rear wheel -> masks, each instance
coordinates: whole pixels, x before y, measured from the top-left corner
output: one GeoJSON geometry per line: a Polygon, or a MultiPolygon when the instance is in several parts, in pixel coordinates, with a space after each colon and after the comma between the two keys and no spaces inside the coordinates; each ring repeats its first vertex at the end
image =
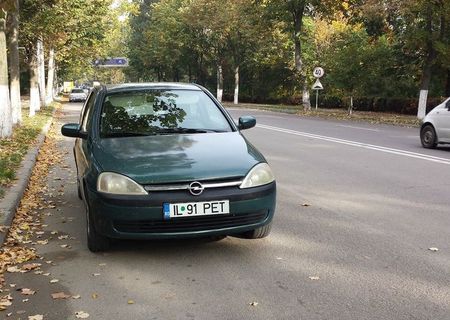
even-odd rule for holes
{"type": "Polygon", "coordinates": [[[425,148],[435,148],[437,145],[437,138],[435,130],[433,126],[428,124],[422,128],[420,136],[422,145],[425,148]]]}
{"type": "Polygon", "coordinates": [[[238,237],[248,239],[258,239],[266,237],[270,234],[272,225],[272,222],[270,222],[270,223],[264,226],[246,232],[238,235],[238,237]]]}
{"type": "Polygon", "coordinates": [[[110,246],[110,239],[100,234],[96,231],[93,219],[87,201],[85,201],[86,214],[87,226],[87,243],[88,247],[91,252],[98,252],[107,251],[110,246]]]}

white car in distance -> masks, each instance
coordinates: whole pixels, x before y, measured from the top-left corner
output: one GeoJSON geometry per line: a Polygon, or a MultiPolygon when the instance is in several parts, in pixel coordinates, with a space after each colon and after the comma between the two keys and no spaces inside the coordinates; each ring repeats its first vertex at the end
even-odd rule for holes
{"type": "Polygon", "coordinates": [[[421,143],[424,148],[435,148],[439,144],[450,144],[450,97],[442,103],[437,106],[429,112],[423,120],[423,123],[421,127],[420,134],[421,143]]]}
{"type": "Polygon", "coordinates": [[[83,89],[79,88],[74,88],[69,95],[69,102],[80,101],[85,101],[87,98],[87,94],[83,89]]]}

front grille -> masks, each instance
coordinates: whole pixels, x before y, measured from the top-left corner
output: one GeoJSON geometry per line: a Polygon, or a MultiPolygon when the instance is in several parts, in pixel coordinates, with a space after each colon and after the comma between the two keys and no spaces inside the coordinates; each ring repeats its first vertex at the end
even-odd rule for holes
{"type": "Polygon", "coordinates": [[[118,232],[135,233],[163,233],[178,232],[201,231],[249,225],[261,222],[265,220],[267,216],[267,211],[262,211],[240,215],[223,215],[199,217],[180,218],[168,220],[160,220],[156,221],[150,220],[124,221],[114,221],[114,227],[118,232]]]}

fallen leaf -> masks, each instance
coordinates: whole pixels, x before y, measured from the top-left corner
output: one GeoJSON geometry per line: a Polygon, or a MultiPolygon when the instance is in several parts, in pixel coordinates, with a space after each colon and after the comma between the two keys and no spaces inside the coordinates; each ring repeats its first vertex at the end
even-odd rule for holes
{"type": "Polygon", "coordinates": [[[42,265],[39,263],[29,263],[31,264],[27,264],[23,265],[21,269],[23,270],[30,271],[38,268],[42,265]]]}
{"type": "Polygon", "coordinates": [[[13,267],[8,267],[7,270],[7,272],[12,273],[22,272],[21,271],[21,269],[16,266],[11,266],[13,267]]]}
{"type": "Polygon", "coordinates": [[[43,320],[43,315],[34,315],[32,316],[28,316],[28,320],[43,320]]]}
{"type": "Polygon", "coordinates": [[[48,276],[52,273],[43,273],[44,276],[48,276]]]}
{"type": "Polygon", "coordinates": [[[432,248],[427,249],[433,252],[437,252],[439,249],[435,247],[430,247],[432,248]]]}
{"type": "Polygon", "coordinates": [[[100,263],[99,266],[106,266],[106,263],[100,263]]]}
{"type": "Polygon", "coordinates": [[[256,306],[260,303],[256,302],[252,302],[248,305],[252,306],[256,306]]]}
{"type": "Polygon", "coordinates": [[[48,243],[48,239],[44,239],[46,240],[39,240],[35,242],[38,244],[43,245],[47,245],[48,243]]]}
{"type": "Polygon", "coordinates": [[[127,303],[129,304],[133,304],[136,303],[132,300],[128,300],[127,303]]]}
{"type": "Polygon", "coordinates": [[[307,203],[303,203],[302,206],[304,207],[308,207],[311,205],[307,203]]]}
{"type": "Polygon", "coordinates": [[[312,280],[318,280],[321,279],[317,276],[309,276],[309,279],[312,280]]]}
{"type": "Polygon", "coordinates": [[[16,284],[10,284],[8,285],[12,288],[15,288],[16,286],[16,284]]]}
{"type": "Polygon", "coordinates": [[[282,260],[284,259],[280,257],[276,257],[276,260],[282,260]]]}
{"type": "Polygon", "coordinates": [[[58,293],[53,293],[52,292],[51,297],[56,300],[57,299],[66,299],[71,297],[71,296],[66,294],[63,292],[56,292],[58,293]]]}
{"type": "Polygon", "coordinates": [[[91,275],[96,276],[100,276],[102,274],[98,273],[94,273],[91,275]]]}
{"type": "Polygon", "coordinates": [[[23,299],[22,302],[25,303],[29,301],[28,297],[27,299],[23,299]]]}
{"type": "Polygon", "coordinates": [[[70,249],[71,248],[70,245],[66,244],[60,245],[61,248],[65,248],[70,249]]]}
{"type": "Polygon", "coordinates": [[[79,295],[75,295],[71,297],[74,299],[79,299],[82,297],[79,295]]]}
{"type": "Polygon", "coordinates": [[[60,235],[62,236],[58,236],[58,238],[59,240],[68,239],[69,236],[67,235],[60,235]]]}
{"type": "Polygon", "coordinates": [[[28,288],[22,288],[21,290],[21,294],[24,295],[33,295],[37,292],[28,288]]]}
{"type": "Polygon", "coordinates": [[[51,231],[51,234],[54,235],[58,234],[58,231],[51,231]]]}
{"type": "Polygon", "coordinates": [[[48,282],[52,283],[56,283],[60,281],[57,279],[52,279],[48,282]]]}
{"type": "Polygon", "coordinates": [[[90,296],[92,296],[92,299],[97,299],[98,298],[98,294],[96,293],[94,293],[90,296]]]}
{"type": "Polygon", "coordinates": [[[83,311],[79,311],[75,313],[76,318],[83,319],[85,319],[89,317],[89,314],[83,311]]]}

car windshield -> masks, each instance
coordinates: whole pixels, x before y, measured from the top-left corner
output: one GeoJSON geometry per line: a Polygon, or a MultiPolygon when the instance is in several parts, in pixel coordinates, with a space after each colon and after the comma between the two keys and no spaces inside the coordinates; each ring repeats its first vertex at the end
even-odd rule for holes
{"type": "Polygon", "coordinates": [[[83,93],[85,92],[81,89],[74,89],[70,92],[75,93],[83,93]]]}
{"type": "Polygon", "coordinates": [[[233,131],[230,124],[224,115],[214,102],[203,91],[185,90],[173,90],[149,89],[145,90],[126,91],[108,94],[104,100],[100,120],[100,133],[102,137],[110,137],[133,136],[163,134],[190,133],[225,132],[233,131]]]}

